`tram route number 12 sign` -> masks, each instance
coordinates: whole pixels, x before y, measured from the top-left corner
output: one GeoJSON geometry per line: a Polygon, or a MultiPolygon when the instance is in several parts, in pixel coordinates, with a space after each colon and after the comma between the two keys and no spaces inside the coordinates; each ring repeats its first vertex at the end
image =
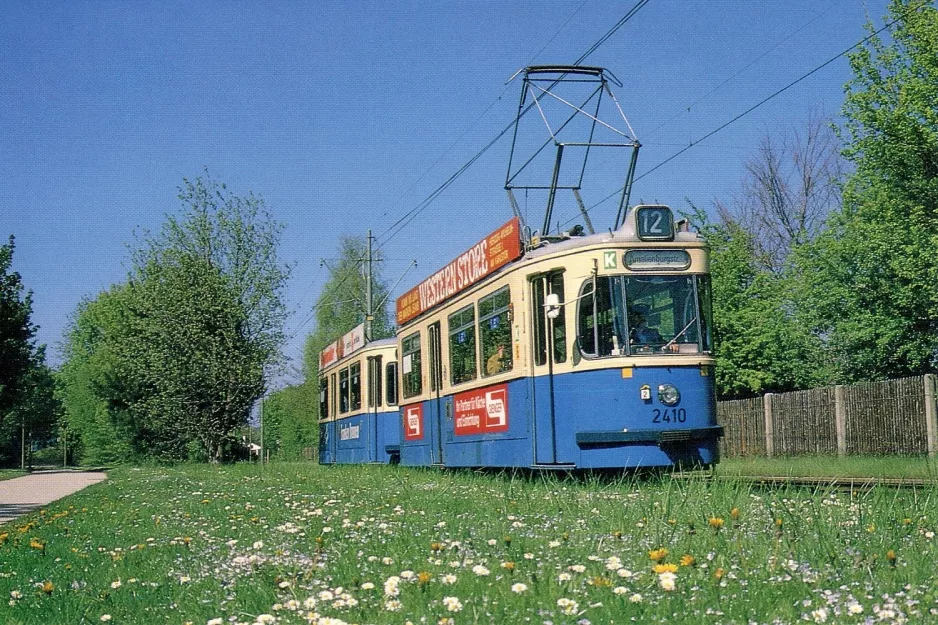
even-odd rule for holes
{"type": "Polygon", "coordinates": [[[457,436],[493,433],[508,431],[508,415],[507,386],[503,384],[459,393],[454,398],[454,432],[457,436]]]}

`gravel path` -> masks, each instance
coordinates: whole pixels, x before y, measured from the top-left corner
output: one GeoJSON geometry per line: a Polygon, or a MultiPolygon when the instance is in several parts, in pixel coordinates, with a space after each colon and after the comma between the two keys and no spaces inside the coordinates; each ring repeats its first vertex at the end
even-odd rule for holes
{"type": "Polygon", "coordinates": [[[8,480],[0,481],[0,525],[80,490],[88,486],[105,480],[108,476],[102,472],[44,471],[8,480]]]}

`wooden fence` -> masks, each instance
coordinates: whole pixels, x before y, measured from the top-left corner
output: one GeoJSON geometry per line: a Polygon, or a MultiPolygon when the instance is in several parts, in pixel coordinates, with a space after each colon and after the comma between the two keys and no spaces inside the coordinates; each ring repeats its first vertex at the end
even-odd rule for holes
{"type": "Polygon", "coordinates": [[[927,454],[931,456],[938,454],[938,432],[935,375],[845,386],[840,386],[779,394],[767,394],[759,398],[717,402],[718,421],[726,428],[721,450],[724,457],[822,454],[843,456],[857,454],[927,454]]]}

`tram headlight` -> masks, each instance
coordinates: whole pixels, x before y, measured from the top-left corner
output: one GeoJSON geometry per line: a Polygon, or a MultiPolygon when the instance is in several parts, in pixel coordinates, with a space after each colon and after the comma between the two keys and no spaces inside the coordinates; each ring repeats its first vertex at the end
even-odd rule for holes
{"type": "Polygon", "coordinates": [[[662,384],[658,386],[658,400],[662,403],[668,406],[675,406],[680,400],[680,392],[673,384],[662,384]]]}

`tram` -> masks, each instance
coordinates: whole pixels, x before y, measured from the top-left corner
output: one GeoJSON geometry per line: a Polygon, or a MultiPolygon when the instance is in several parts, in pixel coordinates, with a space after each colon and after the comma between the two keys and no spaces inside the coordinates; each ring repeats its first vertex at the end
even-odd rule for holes
{"type": "Polygon", "coordinates": [[[377,463],[388,463],[396,460],[400,433],[398,402],[397,341],[392,338],[365,343],[364,328],[361,324],[321,352],[319,374],[320,426],[319,457],[322,464],[377,463]]]}
{"type": "Polygon", "coordinates": [[[710,465],[718,461],[718,440],[723,431],[716,421],[712,347],[712,321],[707,248],[700,236],[674,221],[669,207],[654,205],[632,208],[618,230],[602,234],[556,237],[552,242],[526,249],[521,245],[518,220],[514,219],[396,301],[401,383],[401,418],[400,463],[413,466],[597,469],[710,465]]]}
{"type": "Polygon", "coordinates": [[[368,344],[357,334],[344,337],[322,353],[320,364],[321,461],[326,462],[392,462],[410,466],[485,467],[585,470],[712,465],[718,461],[718,443],[724,429],[716,421],[710,275],[706,242],[683,221],[675,222],[671,208],[656,203],[628,208],[639,144],[610,87],[623,85],[604,68],[577,66],[526,67],[505,186],[515,217],[396,300],[397,338],[368,344]],[[591,153],[613,149],[632,150],[614,226],[605,232],[595,232],[581,195],[591,153]],[[560,191],[571,191],[586,226],[552,234],[552,213],[560,191]],[[548,193],[543,226],[532,232],[513,193],[517,190],[548,193]],[[531,142],[518,134],[526,112],[535,107],[549,134],[543,142],[531,142]],[[549,183],[526,178],[541,156],[548,157],[549,183]],[[623,123],[602,121],[601,102],[610,102],[623,123]],[[547,105],[552,101],[566,107],[565,116],[555,120],[547,105]],[[570,97],[561,89],[586,89],[585,97],[570,97]],[[569,167],[569,155],[582,155],[580,162],[569,167]],[[530,156],[515,159],[515,151],[530,150],[530,156]],[[567,139],[570,132],[580,132],[585,138],[567,139]],[[553,142],[554,158],[544,149],[553,142]]]}

